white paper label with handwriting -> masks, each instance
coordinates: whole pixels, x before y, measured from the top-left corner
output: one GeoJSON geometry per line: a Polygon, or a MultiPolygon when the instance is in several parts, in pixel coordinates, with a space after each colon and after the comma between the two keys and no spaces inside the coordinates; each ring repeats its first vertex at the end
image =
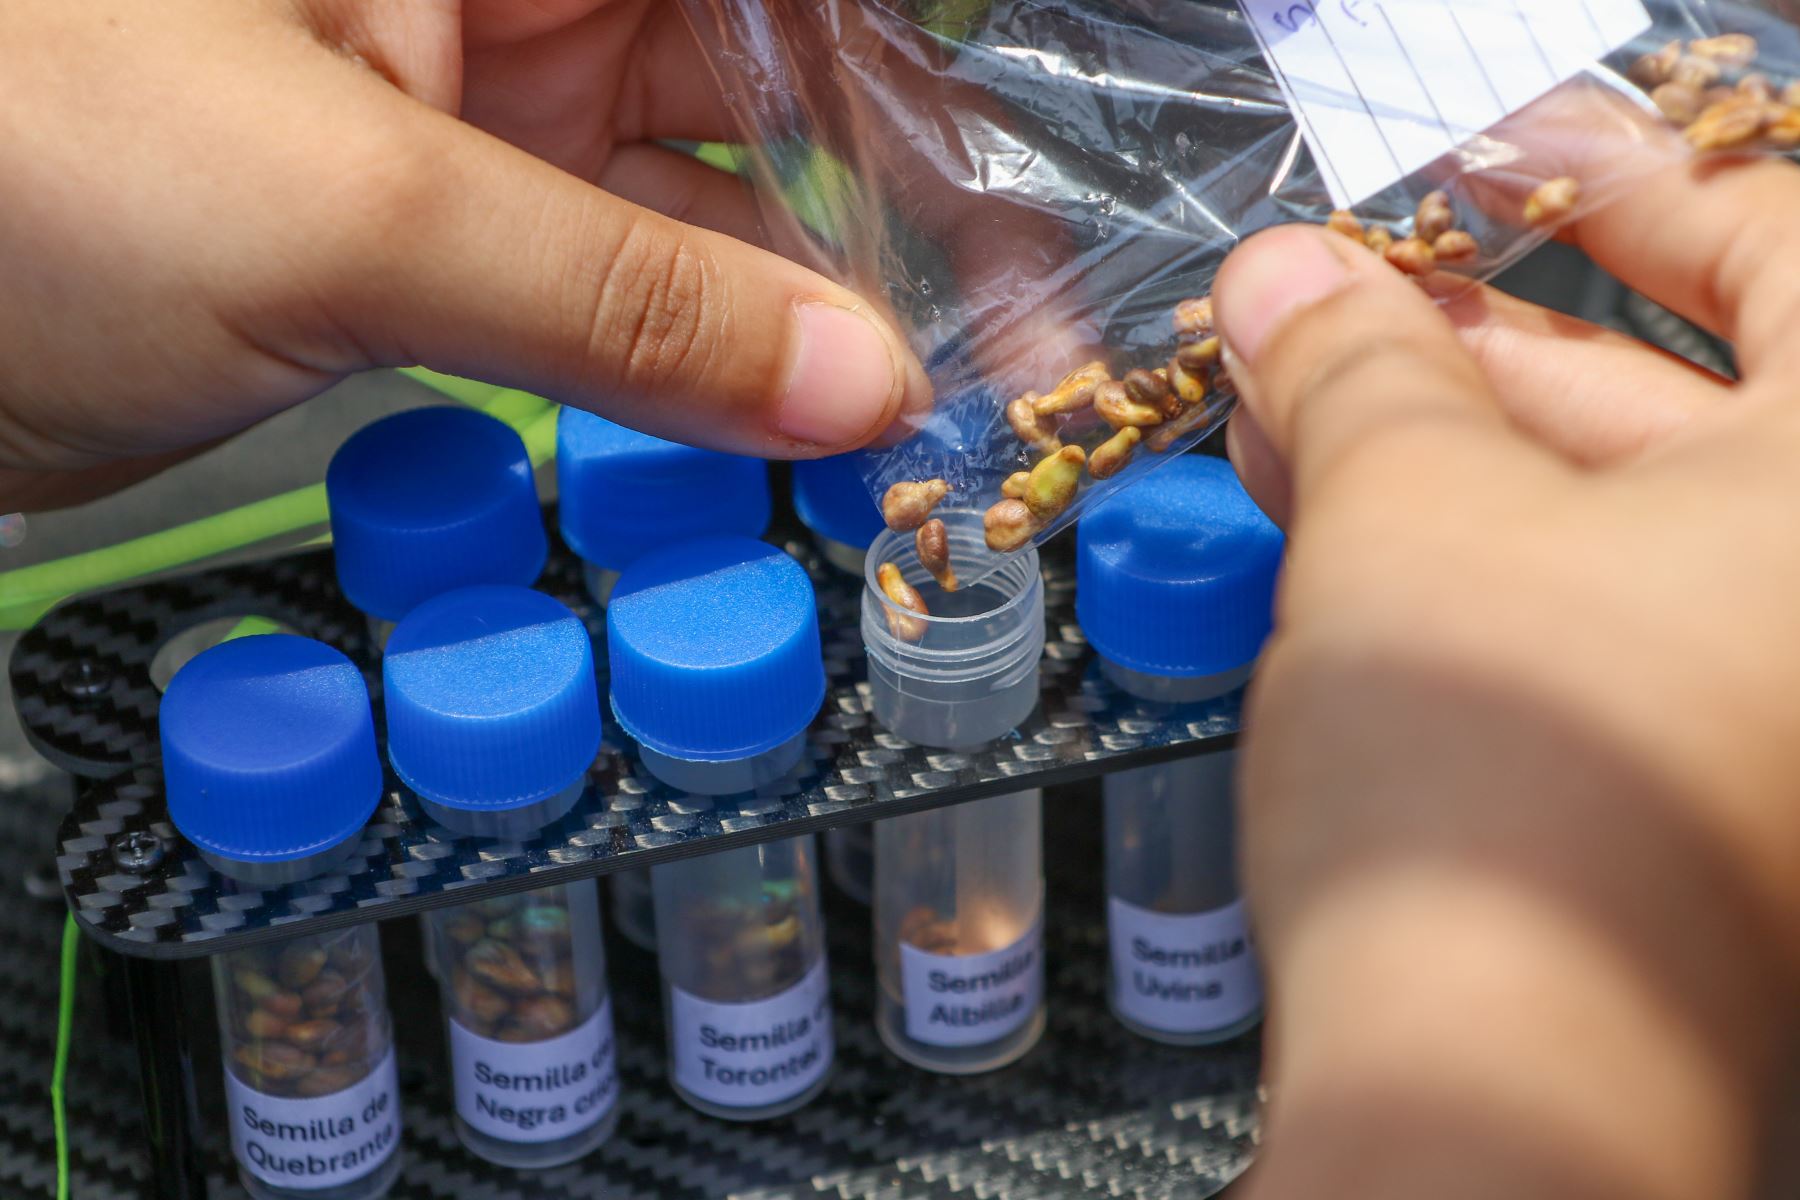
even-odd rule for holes
{"type": "Polygon", "coordinates": [[[1647,31],[1652,21],[1640,0],[1239,0],[1315,156],[1336,206],[1347,210],[1455,150],[1647,31]]]}

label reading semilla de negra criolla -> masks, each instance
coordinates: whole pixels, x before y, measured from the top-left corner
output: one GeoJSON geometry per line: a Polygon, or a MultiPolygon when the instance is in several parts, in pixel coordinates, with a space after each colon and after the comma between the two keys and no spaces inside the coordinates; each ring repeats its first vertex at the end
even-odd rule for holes
{"type": "Polygon", "coordinates": [[[691,1095],[725,1108],[756,1108],[778,1103],[805,1092],[825,1074],[833,1058],[832,1024],[826,965],[822,957],[793,988],[764,999],[745,1003],[711,1002],[678,988],[671,987],[671,1019],[675,1081],[691,1095]]]}
{"type": "Polygon", "coordinates": [[[524,1143],[552,1142],[580,1133],[604,1118],[619,1095],[610,999],[576,1029],[540,1042],[516,1043],[483,1038],[451,1019],[450,1038],[458,1115],[474,1130],[498,1139],[524,1143]]]}
{"type": "Polygon", "coordinates": [[[1211,911],[1191,914],[1166,914],[1135,906],[1114,897],[1109,899],[1109,928],[1116,1006],[1121,1015],[1146,1027],[1174,1034],[1194,1034],[1231,1027],[1256,1013],[1264,1002],[1244,900],[1211,911]]]}
{"type": "Polygon", "coordinates": [[[1011,1034],[1027,1023],[1040,1004],[1043,992],[1042,915],[1021,938],[1000,950],[968,955],[943,955],[926,952],[904,942],[900,944],[907,1036],[926,1045],[953,1047],[983,1045],[1011,1034]]]}
{"type": "Polygon", "coordinates": [[[398,1147],[399,1101],[394,1053],[391,1049],[378,1065],[359,1082],[334,1094],[313,1098],[274,1097],[253,1089],[226,1071],[226,1086],[231,1136],[237,1160],[249,1173],[270,1186],[294,1190],[323,1190],[361,1179],[381,1165],[398,1147]]]}

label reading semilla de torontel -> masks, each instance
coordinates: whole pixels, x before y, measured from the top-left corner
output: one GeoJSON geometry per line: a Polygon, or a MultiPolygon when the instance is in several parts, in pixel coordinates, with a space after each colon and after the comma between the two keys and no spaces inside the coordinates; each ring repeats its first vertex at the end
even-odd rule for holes
{"type": "Polygon", "coordinates": [[[359,1082],[331,1095],[313,1098],[270,1097],[240,1081],[228,1067],[225,1073],[231,1138],[237,1160],[249,1173],[270,1186],[295,1190],[321,1190],[349,1183],[373,1172],[396,1150],[399,1140],[399,1103],[394,1052],[391,1048],[378,1065],[359,1082]]]}
{"type": "Polygon", "coordinates": [[[555,1038],[525,1043],[502,1042],[475,1035],[453,1019],[449,1022],[457,1112],[469,1127],[494,1138],[521,1143],[552,1142],[579,1134],[607,1116],[619,1094],[609,998],[580,1026],[555,1038]]]}
{"type": "Polygon", "coordinates": [[[833,1056],[833,1035],[826,963],[823,956],[798,983],[778,995],[745,1003],[710,1002],[672,985],[670,1008],[674,1080],[690,1095],[725,1108],[758,1108],[791,1099],[812,1087],[829,1069],[833,1056]]]}
{"type": "Polygon", "coordinates": [[[1109,926],[1115,1006],[1122,1017],[1145,1027],[1171,1034],[1201,1034],[1234,1026],[1257,1012],[1264,1001],[1245,905],[1242,899],[1217,910],[1190,914],[1168,914],[1141,908],[1114,897],[1109,899],[1109,926]]]}
{"type": "Polygon", "coordinates": [[[903,942],[900,946],[907,1036],[926,1045],[951,1047],[983,1045],[1013,1033],[1028,1022],[1041,1003],[1043,991],[1042,913],[1022,938],[999,950],[962,956],[929,953],[903,942]]]}

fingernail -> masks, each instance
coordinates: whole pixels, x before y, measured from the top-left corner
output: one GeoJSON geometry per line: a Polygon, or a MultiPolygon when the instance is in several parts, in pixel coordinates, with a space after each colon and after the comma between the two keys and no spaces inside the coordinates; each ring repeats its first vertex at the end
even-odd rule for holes
{"type": "Polygon", "coordinates": [[[1321,301],[1342,288],[1352,278],[1348,265],[1324,239],[1342,236],[1300,228],[1283,228],[1251,239],[1232,253],[1215,294],[1216,315],[1222,339],[1238,360],[1253,368],[1264,343],[1297,311],[1321,301]]]}
{"type": "Polygon", "coordinates": [[[808,301],[796,307],[796,345],[776,423],[780,432],[789,438],[827,448],[859,444],[876,431],[891,409],[896,390],[896,369],[889,343],[870,317],[854,310],[822,301],[808,301]]]}

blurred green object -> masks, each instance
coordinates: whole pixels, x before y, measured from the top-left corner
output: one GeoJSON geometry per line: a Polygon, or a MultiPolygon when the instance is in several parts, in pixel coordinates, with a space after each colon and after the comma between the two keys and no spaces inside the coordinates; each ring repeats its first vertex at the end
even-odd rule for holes
{"type": "MultiPolygon", "coordinates": [[[[24,630],[62,599],[194,564],[264,543],[301,539],[310,546],[329,542],[327,500],[322,482],[112,546],[0,574],[0,632],[24,630]]],[[[522,435],[535,468],[551,460],[555,451],[555,417],[558,405],[529,393],[444,375],[421,368],[407,368],[401,373],[451,398],[506,422],[522,435]]]]}

